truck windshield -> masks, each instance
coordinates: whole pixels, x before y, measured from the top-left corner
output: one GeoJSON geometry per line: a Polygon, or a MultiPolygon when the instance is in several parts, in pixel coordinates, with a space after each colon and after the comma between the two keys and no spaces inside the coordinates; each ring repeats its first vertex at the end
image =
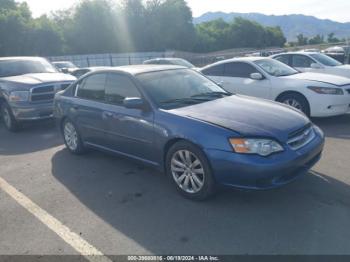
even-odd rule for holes
{"type": "Polygon", "coordinates": [[[35,59],[31,60],[23,59],[10,59],[8,60],[4,60],[0,61],[0,77],[7,77],[36,73],[56,73],[57,71],[54,66],[52,66],[49,62],[44,59],[35,59]]]}

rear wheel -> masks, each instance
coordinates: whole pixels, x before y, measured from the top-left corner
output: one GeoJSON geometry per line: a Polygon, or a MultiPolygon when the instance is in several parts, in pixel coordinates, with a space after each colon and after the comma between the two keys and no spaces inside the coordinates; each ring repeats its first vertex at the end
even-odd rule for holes
{"type": "Polygon", "coordinates": [[[197,147],[187,142],[178,142],[171,147],[167,155],[166,164],[167,173],[178,191],[187,198],[200,201],[209,198],[215,191],[215,182],[207,159],[204,153],[197,147]]]}
{"type": "Polygon", "coordinates": [[[299,94],[295,93],[289,93],[291,94],[286,94],[279,97],[278,102],[280,102],[288,105],[297,109],[302,112],[307,116],[310,117],[310,107],[308,102],[305,97],[299,94]]]}
{"type": "Polygon", "coordinates": [[[62,131],[65,144],[69,151],[74,154],[81,154],[85,152],[85,149],[80,136],[76,127],[70,120],[66,119],[63,123],[62,127],[62,131]]]}
{"type": "Polygon", "coordinates": [[[18,131],[19,127],[19,123],[16,120],[13,114],[11,109],[7,103],[2,103],[1,106],[1,113],[3,121],[5,126],[8,130],[13,132],[18,131]]]}

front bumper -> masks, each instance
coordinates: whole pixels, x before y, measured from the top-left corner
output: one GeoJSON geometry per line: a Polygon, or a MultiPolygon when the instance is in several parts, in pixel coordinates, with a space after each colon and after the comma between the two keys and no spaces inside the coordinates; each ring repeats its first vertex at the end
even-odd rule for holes
{"type": "Polygon", "coordinates": [[[279,187],[289,183],[301,176],[305,174],[320,160],[324,145],[324,138],[323,134],[317,134],[316,138],[304,147],[296,151],[291,149],[287,149],[283,152],[266,157],[262,157],[257,155],[243,155],[230,152],[215,150],[205,150],[210,162],[216,181],[222,185],[240,188],[261,190],[279,187]]]}
{"type": "Polygon", "coordinates": [[[12,110],[14,116],[17,121],[28,121],[41,120],[48,119],[53,117],[53,102],[49,102],[51,103],[37,104],[32,103],[22,104],[19,103],[15,104],[10,104],[10,106],[12,110]]]}
{"type": "Polygon", "coordinates": [[[346,91],[346,95],[318,95],[311,100],[310,99],[311,111],[311,116],[314,117],[327,117],[341,115],[345,114],[349,112],[350,112],[350,96],[346,91]]]}

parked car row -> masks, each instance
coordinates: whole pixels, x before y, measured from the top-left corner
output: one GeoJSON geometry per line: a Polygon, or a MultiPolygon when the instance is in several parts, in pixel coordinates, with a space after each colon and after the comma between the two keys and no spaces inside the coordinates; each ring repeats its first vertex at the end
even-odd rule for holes
{"type": "Polygon", "coordinates": [[[200,69],[193,70],[185,66],[171,65],[154,65],[150,62],[143,65],[119,67],[85,68],[78,80],[73,76],[61,73],[44,58],[4,58],[0,60],[0,101],[5,126],[10,130],[15,130],[22,121],[55,117],[68,150],[75,154],[82,154],[88,147],[132,158],[165,171],[178,191],[188,199],[203,200],[211,196],[220,185],[248,189],[270,189],[290,183],[305,173],[320,160],[324,145],[324,133],[306,116],[321,117],[348,113],[350,103],[350,79],[335,75],[307,72],[303,73],[275,59],[264,57],[247,57],[221,61],[200,69]]]}

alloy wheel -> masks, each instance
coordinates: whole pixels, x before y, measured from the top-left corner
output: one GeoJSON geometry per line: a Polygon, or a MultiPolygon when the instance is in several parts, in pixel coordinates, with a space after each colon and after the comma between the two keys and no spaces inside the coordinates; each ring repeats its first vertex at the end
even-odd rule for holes
{"type": "Polygon", "coordinates": [[[178,186],[185,192],[193,194],[199,192],[203,188],[205,180],[205,172],[203,166],[201,162],[197,156],[191,152],[187,150],[181,150],[176,152],[173,156],[171,160],[171,171],[174,179],[178,186]]]}
{"type": "Polygon", "coordinates": [[[67,122],[64,127],[64,136],[66,143],[70,150],[74,151],[77,150],[78,146],[78,135],[76,130],[73,124],[69,122],[67,122]]]}
{"type": "Polygon", "coordinates": [[[303,110],[303,108],[301,104],[298,100],[291,98],[287,99],[282,103],[284,103],[297,109],[301,111],[303,110]]]}

